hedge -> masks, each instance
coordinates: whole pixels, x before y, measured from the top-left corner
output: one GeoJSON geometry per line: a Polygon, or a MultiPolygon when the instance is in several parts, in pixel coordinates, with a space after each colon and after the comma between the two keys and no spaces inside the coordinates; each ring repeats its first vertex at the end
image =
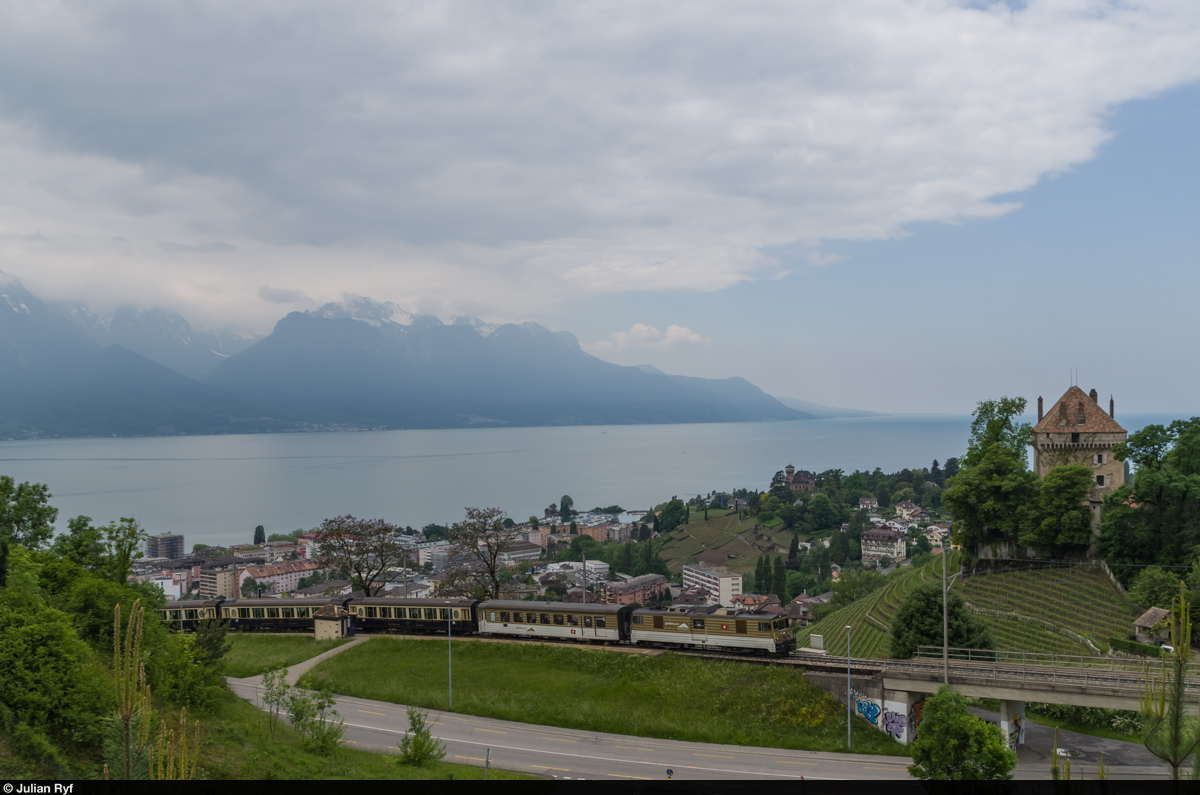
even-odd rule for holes
{"type": "Polygon", "coordinates": [[[1156,646],[1141,643],[1118,638],[1110,638],[1108,642],[1110,647],[1135,654],[1150,657],[1157,658],[1161,657],[1161,649],[1156,646]]]}

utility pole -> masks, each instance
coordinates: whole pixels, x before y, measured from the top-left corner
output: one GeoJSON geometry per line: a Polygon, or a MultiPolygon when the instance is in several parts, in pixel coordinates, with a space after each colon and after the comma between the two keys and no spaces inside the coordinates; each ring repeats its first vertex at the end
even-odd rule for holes
{"type": "Polygon", "coordinates": [[[852,702],[851,685],[850,648],[851,625],[846,625],[847,637],[847,688],[846,692],[847,714],[847,749],[850,750],[851,746],[851,732],[852,710],[851,706],[852,702]]]}
{"type": "Polygon", "coordinates": [[[943,652],[944,674],[944,683],[948,685],[948,593],[946,563],[947,552],[943,543],[942,554],[943,615],[943,652]]]}

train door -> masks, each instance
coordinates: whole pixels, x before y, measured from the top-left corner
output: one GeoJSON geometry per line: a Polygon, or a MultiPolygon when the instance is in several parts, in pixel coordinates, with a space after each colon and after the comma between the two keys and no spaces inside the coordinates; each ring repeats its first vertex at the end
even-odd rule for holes
{"type": "Polygon", "coordinates": [[[594,638],[596,635],[594,617],[590,615],[586,615],[581,617],[581,628],[580,633],[582,637],[589,638],[594,638]]]}
{"type": "Polygon", "coordinates": [[[702,618],[691,618],[691,637],[692,643],[698,646],[702,646],[707,644],[707,636],[706,619],[702,618]]]}

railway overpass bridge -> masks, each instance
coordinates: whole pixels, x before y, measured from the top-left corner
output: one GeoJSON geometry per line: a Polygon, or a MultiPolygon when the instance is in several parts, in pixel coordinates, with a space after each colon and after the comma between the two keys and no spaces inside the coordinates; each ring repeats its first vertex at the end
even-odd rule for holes
{"type": "MultiPolygon", "coordinates": [[[[903,743],[910,743],[917,735],[925,698],[946,681],[965,696],[1000,700],[1000,727],[1013,748],[1023,743],[1025,702],[1035,702],[1138,711],[1147,675],[1162,676],[1162,666],[1155,660],[1142,661],[1101,657],[1079,657],[958,649],[950,649],[948,663],[943,664],[941,647],[921,647],[916,658],[908,660],[861,659],[801,653],[774,661],[804,669],[808,679],[844,703],[849,699],[858,715],[903,743]]],[[[1189,665],[1185,697],[1188,714],[1196,715],[1200,704],[1200,667],[1189,665]]]]}

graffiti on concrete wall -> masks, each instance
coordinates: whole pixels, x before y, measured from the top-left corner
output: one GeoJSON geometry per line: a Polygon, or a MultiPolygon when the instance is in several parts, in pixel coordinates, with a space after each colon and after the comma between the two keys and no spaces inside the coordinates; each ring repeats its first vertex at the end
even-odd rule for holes
{"type": "Polygon", "coordinates": [[[879,703],[867,695],[851,687],[845,696],[848,701],[853,699],[856,711],[872,724],[879,728],[879,719],[882,709],[879,703]]]}
{"type": "Polygon", "coordinates": [[[908,723],[907,716],[902,713],[891,711],[886,711],[883,717],[883,730],[897,740],[902,740],[908,723]]]}
{"type": "Polygon", "coordinates": [[[923,710],[925,704],[925,700],[921,700],[910,707],[908,718],[909,734],[909,743],[913,742],[917,737],[919,724],[922,718],[923,710]]]}
{"type": "Polygon", "coordinates": [[[1025,744],[1024,719],[1024,714],[1013,716],[1010,720],[1008,735],[1009,748],[1015,751],[1017,747],[1025,744]]]}

